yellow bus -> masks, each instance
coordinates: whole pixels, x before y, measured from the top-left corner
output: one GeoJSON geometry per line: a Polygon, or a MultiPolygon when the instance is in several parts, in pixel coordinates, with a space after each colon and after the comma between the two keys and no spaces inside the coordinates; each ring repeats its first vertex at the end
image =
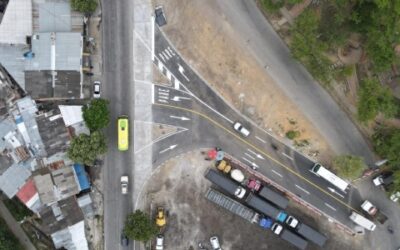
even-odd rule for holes
{"type": "Polygon", "coordinates": [[[118,117],[118,150],[123,151],[124,151],[128,150],[129,146],[129,124],[128,117],[126,116],[122,116],[118,117]]]}

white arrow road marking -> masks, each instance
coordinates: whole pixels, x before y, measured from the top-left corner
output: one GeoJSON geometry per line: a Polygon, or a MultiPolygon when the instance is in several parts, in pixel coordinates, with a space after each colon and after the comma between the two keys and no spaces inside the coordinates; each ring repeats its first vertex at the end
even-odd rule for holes
{"type": "Polygon", "coordinates": [[[253,160],[255,160],[255,158],[251,155],[247,153],[244,153],[244,154],[253,160]]]}
{"type": "Polygon", "coordinates": [[[191,119],[183,116],[181,117],[176,116],[169,116],[170,118],[179,119],[183,121],[188,121],[191,119]]]}
{"type": "Polygon", "coordinates": [[[328,190],[332,192],[333,193],[334,193],[342,198],[345,198],[344,195],[341,194],[337,192],[334,188],[328,187],[328,190]]]}
{"type": "Polygon", "coordinates": [[[309,191],[308,191],[305,189],[301,187],[296,184],[295,183],[296,188],[300,189],[301,190],[309,195],[310,194],[309,191]]]}
{"type": "Polygon", "coordinates": [[[264,143],[266,143],[266,141],[261,138],[257,136],[255,136],[255,138],[264,143]]]}
{"type": "Polygon", "coordinates": [[[251,161],[244,157],[242,157],[242,159],[248,162],[254,170],[258,169],[259,167],[257,164],[251,161]]]}
{"type": "Polygon", "coordinates": [[[178,102],[182,100],[191,100],[191,98],[187,97],[175,96],[170,100],[178,102]]]}
{"type": "Polygon", "coordinates": [[[189,82],[190,81],[188,77],[184,74],[184,69],[179,63],[178,65],[178,69],[179,71],[185,79],[189,82]]]}
{"type": "Polygon", "coordinates": [[[246,149],[251,153],[253,154],[258,158],[264,160],[265,160],[265,158],[259,154],[258,154],[250,149],[246,149]]]}
{"type": "Polygon", "coordinates": [[[272,169],[271,171],[282,178],[283,176],[278,172],[272,169]]]}
{"type": "Polygon", "coordinates": [[[177,147],[178,144],[174,144],[176,145],[172,145],[165,149],[160,151],[159,153],[162,154],[177,147]]]}
{"type": "Polygon", "coordinates": [[[327,203],[324,203],[325,205],[335,211],[337,210],[331,205],[327,203]]]}

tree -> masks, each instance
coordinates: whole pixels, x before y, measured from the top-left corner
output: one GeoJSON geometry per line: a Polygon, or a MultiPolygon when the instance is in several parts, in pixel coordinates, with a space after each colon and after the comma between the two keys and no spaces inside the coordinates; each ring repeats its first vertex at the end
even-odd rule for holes
{"type": "Polygon", "coordinates": [[[349,155],[342,155],[334,158],[333,162],[333,166],[337,171],[339,176],[340,176],[351,179],[355,179],[360,176],[365,168],[366,167],[362,158],[357,156],[349,155]]]}
{"type": "Polygon", "coordinates": [[[68,157],[75,162],[91,166],[95,163],[94,162],[98,156],[103,154],[107,151],[107,147],[105,138],[103,134],[99,131],[95,131],[89,135],[85,134],[81,134],[78,136],[73,138],[70,146],[68,150],[68,157]]]}
{"type": "Polygon", "coordinates": [[[97,0],[71,0],[71,5],[72,9],[83,13],[88,14],[92,13],[96,10],[97,6],[97,0]]]}
{"type": "Polygon", "coordinates": [[[381,112],[388,118],[392,117],[396,114],[398,109],[394,98],[392,94],[388,88],[384,87],[379,83],[377,79],[370,78],[362,81],[360,89],[358,93],[359,97],[358,108],[358,116],[361,122],[365,122],[374,119],[379,112],[381,112]]]}
{"type": "Polygon", "coordinates": [[[110,113],[108,107],[108,101],[104,99],[95,99],[90,102],[90,103],[83,106],[82,109],[83,114],[83,118],[86,124],[90,131],[95,131],[101,129],[105,127],[109,124],[110,120],[110,113]]]}
{"type": "Polygon", "coordinates": [[[383,127],[379,127],[375,132],[372,137],[375,151],[382,157],[388,159],[388,164],[398,168],[400,165],[400,129],[395,128],[383,127]]]}
{"type": "Polygon", "coordinates": [[[136,210],[135,212],[128,215],[125,222],[124,230],[124,234],[129,238],[139,241],[146,242],[148,241],[156,235],[158,231],[158,229],[155,224],[155,223],[152,222],[147,214],[139,210],[136,210]]]}
{"type": "Polygon", "coordinates": [[[8,226],[2,218],[0,218],[0,249],[3,250],[20,250],[24,249],[21,245],[20,243],[8,227],[8,226]]]}

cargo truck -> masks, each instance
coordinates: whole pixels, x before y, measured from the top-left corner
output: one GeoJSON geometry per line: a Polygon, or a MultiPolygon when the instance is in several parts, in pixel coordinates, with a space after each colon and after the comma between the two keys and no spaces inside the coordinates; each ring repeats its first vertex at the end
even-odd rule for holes
{"type": "Polygon", "coordinates": [[[272,231],[281,238],[290,243],[298,248],[303,250],[307,247],[308,243],[308,242],[299,236],[292,232],[283,228],[283,226],[277,223],[274,223],[271,228],[272,231]]]}
{"type": "Polygon", "coordinates": [[[309,226],[303,223],[299,222],[296,218],[292,216],[287,216],[289,217],[285,221],[287,225],[295,230],[299,235],[308,240],[322,247],[325,243],[327,239],[327,237],[309,226]]]}
{"type": "Polygon", "coordinates": [[[246,189],[234,181],[213,169],[208,169],[205,175],[206,178],[213,183],[222,189],[226,192],[231,195],[233,195],[241,199],[246,195],[246,189]]]}
{"type": "Polygon", "coordinates": [[[279,207],[283,209],[286,209],[288,205],[289,201],[289,200],[280,193],[266,186],[262,186],[261,182],[260,181],[253,178],[250,178],[247,182],[247,186],[252,192],[256,192],[261,197],[273,203],[279,207]]]}
{"type": "Polygon", "coordinates": [[[371,231],[374,231],[376,227],[376,225],[371,221],[357,213],[353,211],[350,216],[349,218],[356,224],[363,227],[364,228],[371,231]]]}
{"type": "Polygon", "coordinates": [[[236,215],[237,215],[246,220],[252,223],[257,223],[259,220],[259,214],[255,212],[255,211],[236,201],[232,199],[212,188],[209,188],[205,195],[208,200],[218,205],[218,206],[222,207],[236,215]]]}
{"type": "Polygon", "coordinates": [[[373,220],[375,220],[382,224],[383,224],[387,221],[388,217],[384,214],[375,206],[369,201],[367,200],[365,200],[361,206],[362,210],[366,212],[368,217],[373,220]]]}
{"type": "Polygon", "coordinates": [[[274,206],[270,203],[252,193],[250,193],[246,199],[245,202],[246,204],[255,209],[261,213],[271,218],[280,222],[285,222],[287,215],[284,211],[282,211],[274,206]]]}

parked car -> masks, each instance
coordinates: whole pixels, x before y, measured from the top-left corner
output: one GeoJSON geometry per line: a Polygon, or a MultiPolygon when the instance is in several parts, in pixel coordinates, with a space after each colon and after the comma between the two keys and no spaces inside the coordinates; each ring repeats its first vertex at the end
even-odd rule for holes
{"type": "Polygon", "coordinates": [[[128,184],[129,180],[128,176],[121,176],[121,193],[123,194],[127,194],[128,192],[128,184]]]}
{"type": "Polygon", "coordinates": [[[210,242],[213,250],[221,250],[221,248],[218,237],[217,236],[213,236],[210,238],[210,242]]]}
{"type": "Polygon", "coordinates": [[[157,210],[156,225],[161,228],[165,226],[166,224],[165,210],[164,207],[158,207],[157,210]]]}
{"type": "Polygon", "coordinates": [[[157,6],[155,9],[155,21],[158,25],[160,27],[166,25],[167,23],[163,8],[162,6],[157,6]]]}
{"type": "Polygon", "coordinates": [[[100,81],[95,81],[93,85],[93,97],[96,98],[100,98],[100,81]]]}
{"type": "Polygon", "coordinates": [[[128,246],[129,244],[129,240],[125,234],[123,233],[121,233],[121,245],[124,246],[128,246]]]}
{"type": "Polygon", "coordinates": [[[246,128],[240,123],[239,122],[235,122],[233,126],[234,129],[243,136],[246,137],[248,137],[250,135],[250,131],[246,128]]]}
{"type": "Polygon", "coordinates": [[[379,186],[384,185],[382,186],[387,186],[393,183],[393,178],[394,180],[393,174],[392,172],[388,172],[380,175],[373,179],[373,182],[375,186],[379,186]]]}
{"type": "Polygon", "coordinates": [[[397,202],[399,200],[400,196],[400,192],[398,191],[395,192],[390,195],[390,199],[394,202],[397,202]]]}
{"type": "Polygon", "coordinates": [[[156,250],[163,250],[164,242],[164,236],[162,234],[158,234],[156,238],[156,250]]]}

